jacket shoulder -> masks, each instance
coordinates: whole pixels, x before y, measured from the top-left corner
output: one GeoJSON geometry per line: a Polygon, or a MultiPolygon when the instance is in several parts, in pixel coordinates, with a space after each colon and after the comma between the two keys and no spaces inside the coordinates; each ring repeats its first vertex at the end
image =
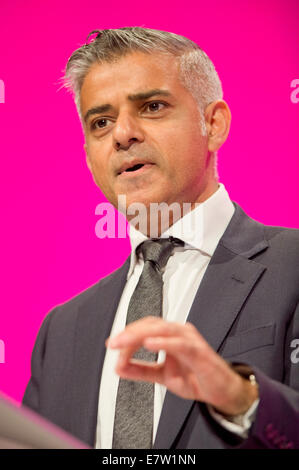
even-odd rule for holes
{"type": "Polygon", "coordinates": [[[105,291],[106,286],[112,283],[116,283],[120,277],[121,277],[127,272],[129,264],[129,257],[122,266],[111,273],[77,294],[66,301],[57,305],[47,314],[46,319],[51,321],[55,316],[55,322],[58,321],[64,323],[74,322],[74,317],[78,316],[78,313],[83,311],[87,312],[90,307],[96,304],[100,305],[101,292],[105,291]]]}
{"type": "Polygon", "coordinates": [[[268,242],[270,247],[274,247],[280,251],[293,257],[295,256],[298,261],[299,257],[299,229],[276,226],[270,226],[264,225],[264,231],[265,237],[268,242]]]}

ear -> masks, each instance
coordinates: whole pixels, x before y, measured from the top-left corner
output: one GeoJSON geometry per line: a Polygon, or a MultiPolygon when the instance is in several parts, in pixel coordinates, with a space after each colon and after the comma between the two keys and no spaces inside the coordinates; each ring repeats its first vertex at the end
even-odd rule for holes
{"type": "Polygon", "coordinates": [[[92,172],[91,164],[90,159],[88,153],[88,148],[86,143],[85,142],[83,146],[86,156],[86,162],[88,167],[91,172],[92,172]]]}
{"type": "Polygon", "coordinates": [[[205,117],[208,136],[208,148],[210,152],[214,152],[218,150],[223,144],[226,140],[228,136],[230,128],[231,118],[231,113],[229,108],[226,102],[222,100],[218,100],[213,102],[208,105],[205,111],[205,117]]]}

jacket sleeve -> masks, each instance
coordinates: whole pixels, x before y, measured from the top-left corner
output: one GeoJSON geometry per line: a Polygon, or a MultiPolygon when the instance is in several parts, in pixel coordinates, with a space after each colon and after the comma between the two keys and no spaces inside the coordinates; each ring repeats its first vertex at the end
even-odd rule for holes
{"type": "Polygon", "coordinates": [[[53,314],[55,309],[53,309],[44,319],[37,336],[33,350],[31,358],[31,376],[27,386],[23,397],[22,404],[30,408],[35,412],[39,413],[40,409],[40,384],[42,383],[43,365],[43,361],[45,353],[46,348],[46,344],[49,326],[53,314]]]}
{"type": "Polygon", "coordinates": [[[273,380],[256,367],[252,367],[256,377],[259,387],[260,402],[258,406],[255,420],[250,430],[248,438],[241,444],[240,448],[253,448],[290,449],[299,449],[299,359],[296,359],[294,348],[292,345],[299,344],[299,304],[298,304],[288,328],[285,341],[284,358],[285,371],[283,383],[273,380]]]}

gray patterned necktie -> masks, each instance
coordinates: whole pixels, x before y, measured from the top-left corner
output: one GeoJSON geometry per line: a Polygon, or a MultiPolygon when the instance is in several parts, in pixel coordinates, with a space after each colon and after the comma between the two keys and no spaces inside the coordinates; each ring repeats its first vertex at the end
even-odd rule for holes
{"type": "MultiPolygon", "coordinates": [[[[120,378],[119,383],[116,402],[112,449],[144,449],[152,447],[154,392],[154,383],[131,381],[120,378]]],[[[162,292],[163,288],[162,271],[172,253],[175,245],[185,245],[181,240],[171,237],[167,239],[155,239],[147,240],[137,247],[136,254],[142,252],[144,260],[143,270],[129,304],[127,315],[127,324],[149,315],[162,317],[162,292]]],[[[157,360],[158,353],[149,351],[142,347],[133,355],[135,359],[152,362],[157,360]]]]}

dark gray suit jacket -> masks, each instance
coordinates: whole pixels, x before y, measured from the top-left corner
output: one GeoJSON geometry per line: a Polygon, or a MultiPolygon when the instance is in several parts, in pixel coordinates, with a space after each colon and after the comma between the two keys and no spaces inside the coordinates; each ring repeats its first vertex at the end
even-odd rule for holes
{"type": "MultiPolygon", "coordinates": [[[[235,204],[236,210],[211,260],[198,290],[187,320],[193,323],[216,351],[229,361],[245,363],[253,367],[260,388],[260,402],[256,418],[248,438],[244,441],[222,428],[209,415],[205,404],[181,398],[169,392],[166,394],[154,446],[156,448],[275,448],[290,447],[299,448],[299,363],[291,359],[291,341],[299,338],[299,230],[265,226],[251,219],[235,204]]],[[[56,307],[46,317],[39,332],[32,356],[32,375],[24,396],[23,403],[90,445],[94,446],[100,381],[105,351],[105,339],[109,336],[116,310],[125,285],[129,262],[129,257],[122,267],[64,304],[56,307]]]]}

